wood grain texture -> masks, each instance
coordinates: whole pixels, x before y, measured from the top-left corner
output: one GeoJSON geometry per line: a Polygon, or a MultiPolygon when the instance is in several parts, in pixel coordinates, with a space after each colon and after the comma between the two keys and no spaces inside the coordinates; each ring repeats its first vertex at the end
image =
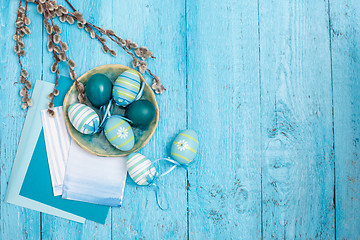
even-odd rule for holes
{"type": "MultiPolygon", "coordinates": [[[[164,1],[159,0],[109,1],[71,1],[87,20],[102,27],[112,29],[125,39],[129,38],[153,51],[157,59],[149,60],[149,68],[160,77],[168,91],[163,95],[157,96],[160,112],[159,126],[150,142],[140,152],[153,160],[170,155],[170,144],[180,130],[191,128],[199,133],[200,147],[196,160],[186,171],[179,168],[160,180],[162,200],[166,194],[171,205],[169,211],[161,211],[156,204],[154,192],[151,188],[137,186],[128,178],[122,208],[111,208],[105,225],[89,222],[81,224],[3,203],[6,189],[26,113],[20,109],[19,67],[13,49],[15,42],[10,39],[15,31],[14,24],[18,1],[13,0],[0,2],[0,171],[1,183],[0,239],[223,239],[360,239],[360,164],[359,153],[360,73],[359,58],[360,6],[357,0],[300,1],[280,0],[237,1],[233,0],[211,1],[192,0],[164,1]]],[[[79,75],[99,65],[116,63],[130,66],[131,58],[116,45],[108,41],[110,47],[118,51],[117,58],[104,54],[98,41],[90,38],[88,33],[73,26],[61,24],[63,40],[70,45],[69,57],[77,63],[76,71],[79,75]]],[[[27,56],[23,59],[33,84],[38,78],[53,83],[56,77],[49,71],[53,60],[45,45],[47,36],[41,27],[42,21],[34,6],[29,5],[32,35],[25,38],[27,56]]],[[[68,67],[63,62],[60,74],[68,76],[68,67]]],[[[151,78],[145,73],[145,78],[151,85],[151,78]]],[[[66,5],[65,0],[58,0],[60,4],[66,5]]]]}
{"type": "Polygon", "coordinates": [[[359,50],[360,38],[360,5],[358,1],[346,1],[330,0],[331,25],[332,67],[333,79],[335,146],[335,166],[336,214],[336,235],[338,239],[355,239],[360,237],[360,156],[360,147],[359,143],[360,135],[360,83],[359,79],[360,75],[360,54],[359,50]]]}
{"type": "Polygon", "coordinates": [[[188,120],[188,127],[199,133],[199,152],[194,163],[188,168],[189,188],[188,192],[189,220],[189,239],[259,239],[261,235],[261,166],[260,143],[260,105],[258,19],[258,7],[256,1],[243,2],[239,1],[214,1],[210,4],[205,1],[187,1],[187,21],[188,29],[187,46],[188,96],[187,100],[188,120]]]}
{"type": "MultiPolygon", "coordinates": [[[[149,68],[161,77],[167,89],[166,93],[157,97],[160,113],[159,125],[152,139],[140,152],[152,160],[162,157],[170,156],[170,143],[178,132],[186,127],[186,69],[185,20],[184,16],[185,10],[185,1],[137,0],[125,2],[113,1],[113,18],[115,31],[125,38],[129,38],[138,43],[147,47],[154,52],[156,59],[149,61],[149,68]]],[[[114,239],[187,239],[187,207],[186,184],[186,172],[181,167],[163,178],[160,182],[161,188],[161,194],[166,194],[171,205],[168,211],[161,211],[156,204],[154,191],[147,187],[136,186],[132,180],[128,178],[122,209],[113,208],[112,229],[114,239]]],[[[122,53],[123,59],[123,64],[130,63],[131,59],[122,53]]],[[[151,83],[149,76],[145,74],[145,78],[151,83]]]]}
{"type": "MultiPolygon", "coordinates": [[[[12,36],[16,33],[14,23],[17,16],[18,1],[2,1],[0,5],[0,45],[1,52],[0,69],[0,151],[1,164],[0,168],[1,178],[1,186],[0,191],[1,195],[0,232],[0,239],[39,239],[40,235],[40,213],[12,205],[4,202],[7,186],[23,124],[27,113],[21,109],[21,99],[19,92],[22,87],[17,83],[20,75],[20,67],[18,63],[17,56],[14,52],[15,41],[12,40],[12,36]]],[[[41,59],[41,52],[36,49],[40,37],[35,37],[39,34],[35,32],[32,37],[24,37],[27,55],[23,58],[23,65],[25,69],[31,71],[29,79],[33,85],[36,79],[40,79],[41,75],[41,68],[36,68],[32,67],[41,59]]],[[[33,19],[32,26],[41,24],[41,19],[33,19]]],[[[35,16],[36,9],[29,9],[29,17],[35,16]]]]}
{"type": "MultiPolygon", "coordinates": [[[[76,62],[77,66],[75,69],[79,76],[84,73],[93,68],[103,64],[110,63],[113,57],[107,55],[102,52],[100,44],[95,40],[90,38],[89,34],[83,29],[78,29],[76,25],[60,24],[62,28],[61,38],[69,45],[68,57],[76,62]]],[[[104,225],[88,221],[84,225],[49,215],[43,213],[42,224],[43,239],[111,239],[111,209],[104,225]]],[[[82,12],[87,20],[98,25],[104,25],[109,24],[111,28],[111,16],[108,16],[108,8],[111,8],[111,2],[99,1],[71,1],[76,9],[82,12]]],[[[50,71],[50,67],[53,62],[52,54],[47,51],[46,47],[44,48],[43,64],[44,80],[54,82],[56,76],[50,71]]],[[[62,62],[60,69],[61,75],[69,76],[69,72],[67,64],[62,62]]],[[[44,46],[47,40],[47,34],[43,31],[44,46]]],[[[58,2],[67,7],[65,0],[58,2]]],[[[60,23],[57,19],[56,23],[60,23]]]]}
{"type": "Polygon", "coordinates": [[[330,53],[328,5],[323,1],[274,1],[260,0],[260,33],[261,99],[262,151],[263,149],[262,169],[263,239],[274,239],[333,239],[335,235],[334,184],[334,168],[332,122],[332,97],[330,53]]]}

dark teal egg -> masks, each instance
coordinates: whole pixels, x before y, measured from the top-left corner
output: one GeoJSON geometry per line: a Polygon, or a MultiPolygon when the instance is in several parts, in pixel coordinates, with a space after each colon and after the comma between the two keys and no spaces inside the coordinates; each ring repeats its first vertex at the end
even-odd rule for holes
{"type": "Polygon", "coordinates": [[[103,74],[98,73],[93,75],[92,75],[88,80],[86,84],[86,94],[88,98],[92,105],[98,108],[108,103],[111,98],[112,94],[112,85],[111,81],[108,77],[103,74]]]}
{"type": "Polygon", "coordinates": [[[125,117],[131,120],[132,121],[132,125],[137,126],[145,126],[147,125],[154,119],[156,112],[154,105],[150,102],[146,100],[139,100],[134,102],[129,105],[128,106],[125,111],[125,117]]]}

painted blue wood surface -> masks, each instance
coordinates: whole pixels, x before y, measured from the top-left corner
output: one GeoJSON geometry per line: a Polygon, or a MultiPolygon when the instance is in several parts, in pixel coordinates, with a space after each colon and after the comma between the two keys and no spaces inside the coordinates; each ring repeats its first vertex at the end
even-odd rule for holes
{"type": "MultiPolygon", "coordinates": [[[[14,20],[15,22],[18,5],[18,1],[7,1],[1,3],[0,24],[1,28],[0,33],[0,53],[1,57],[0,72],[0,122],[1,126],[0,135],[0,152],[1,166],[0,170],[1,178],[1,199],[0,203],[1,211],[0,215],[1,221],[0,230],[0,239],[24,239],[28,238],[39,239],[41,234],[40,229],[41,224],[38,212],[22,208],[12,205],[4,203],[4,200],[8,182],[22,127],[26,116],[26,112],[22,111],[19,104],[21,100],[19,94],[20,88],[18,83],[20,67],[17,63],[17,57],[13,52],[14,44],[12,37],[15,33],[14,20]]],[[[31,58],[24,58],[23,66],[30,71],[32,83],[34,83],[36,79],[40,79],[42,74],[42,66],[37,64],[42,60],[42,52],[37,47],[41,38],[41,31],[37,30],[34,35],[38,36],[34,38],[24,38],[24,42],[27,47],[27,56],[31,56],[31,58]]],[[[39,18],[32,18],[32,25],[41,25],[43,21],[39,18]]],[[[35,9],[29,9],[29,16],[34,16],[37,14],[35,9]]]]}
{"type": "Polygon", "coordinates": [[[334,125],[335,153],[335,191],[336,213],[336,234],[339,239],[352,239],[359,238],[360,234],[360,162],[359,158],[360,150],[359,140],[360,134],[360,54],[359,50],[360,36],[360,5],[358,1],[346,1],[345,5],[343,1],[334,0],[330,0],[330,12],[331,20],[330,24],[332,63],[333,89],[334,125]]]}
{"type": "MultiPolygon", "coordinates": [[[[0,160],[1,188],[0,239],[280,239],[360,239],[360,161],[359,156],[360,120],[360,36],[360,5],[357,0],[299,1],[281,0],[237,1],[233,0],[211,1],[192,0],[170,1],[153,0],[117,1],[72,1],[73,5],[82,12],[87,20],[103,27],[112,29],[125,39],[129,38],[151,49],[157,58],[149,61],[149,67],[161,78],[168,91],[157,98],[160,110],[159,126],[153,138],[141,152],[152,159],[168,156],[170,143],[181,129],[191,128],[198,132],[201,144],[196,161],[188,170],[177,169],[163,179],[163,189],[172,205],[169,211],[158,210],[152,189],[137,187],[129,178],[125,191],[123,208],[111,208],[105,226],[88,221],[84,225],[4,203],[6,188],[26,112],[21,110],[18,84],[19,68],[13,49],[14,24],[18,0],[1,1],[0,10],[0,160]]],[[[77,73],[81,74],[99,65],[113,63],[129,65],[132,60],[113,44],[118,53],[116,58],[103,54],[99,43],[89,37],[87,32],[62,23],[62,39],[70,44],[69,56],[77,63],[77,73]]],[[[56,77],[49,71],[53,60],[44,46],[48,38],[41,28],[42,21],[34,6],[29,5],[32,35],[25,38],[27,54],[23,65],[29,70],[32,84],[37,79],[53,82],[56,77]]],[[[62,75],[67,73],[67,66],[61,66],[62,75]]]]}
{"type": "Polygon", "coordinates": [[[262,151],[262,165],[263,235],[264,239],[274,238],[289,239],[305,238],[333,239],[335,235],[334,184],[333,134],[332,123],[332,95],[328,5],[323,1],[273,1],[261,0],[259,5],[260,33],[261,103],[262,151]]]}
{"type": "Polygon", "coordinates": [[[189,169],[188,173],[189,185],[189,239],[259,239],[261,235],[261,186],[260,113],[259,53],[258,32],[258,10],[256,1],[214,1],[212,5],[205,1],[187,1],[187,15],[188,33],[187,50],[188,62],[187,66],[188,76],[187,80],[188,92],[188,127],[199,132],[200,149],[197,161],[189,169]]]}

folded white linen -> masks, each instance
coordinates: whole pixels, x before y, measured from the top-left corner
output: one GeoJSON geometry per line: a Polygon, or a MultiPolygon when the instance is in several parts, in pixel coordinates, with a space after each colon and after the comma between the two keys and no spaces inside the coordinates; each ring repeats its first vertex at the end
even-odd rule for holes
{"type": "Polygon", "coordinates": [[[81,148],[75,141],[71,140],[63,188],[62,198],[98,204],[103,205],[120,207],[122,200],[127,173],[126,162],[126,157],[102,157],[90,154],[81,148]]]}
{"type": "Polygon", "coordinates": [[[53,109],[56,116],[50,117],[46,110],[42,110],[41,112],[43,128],[47,154],[54,196],[62,195],[63,184],[64,180],[66,165],[68,157],[70,146],[70,140],[71,138],[67,130],[62,106],[53,109]]]}

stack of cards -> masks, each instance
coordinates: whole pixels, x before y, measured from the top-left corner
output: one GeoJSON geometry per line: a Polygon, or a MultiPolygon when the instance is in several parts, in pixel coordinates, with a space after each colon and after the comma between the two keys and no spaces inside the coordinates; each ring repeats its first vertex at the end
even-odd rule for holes
{"type": "Polygon", "coordinates": [[[33,105],[28,112],[23,129],[10,178],[6,196],[6,201],[13,204],[50,214],[83,223],[86,219],[105,224],[109,206],[121,206],[126,177],[126,159],[122,157],[114,158],[99,157],[88,153],[71,140],[66,128],[62,108],[62,103],[65,95],[72,83],[69,78],[61,77],[59,87],[60,95],[54,99],[55,118],[50,118],[46,112],[48,101],[48,93],[52,91],[54,84],[42,81],[37,81],[32,95],[33,105]]]}

